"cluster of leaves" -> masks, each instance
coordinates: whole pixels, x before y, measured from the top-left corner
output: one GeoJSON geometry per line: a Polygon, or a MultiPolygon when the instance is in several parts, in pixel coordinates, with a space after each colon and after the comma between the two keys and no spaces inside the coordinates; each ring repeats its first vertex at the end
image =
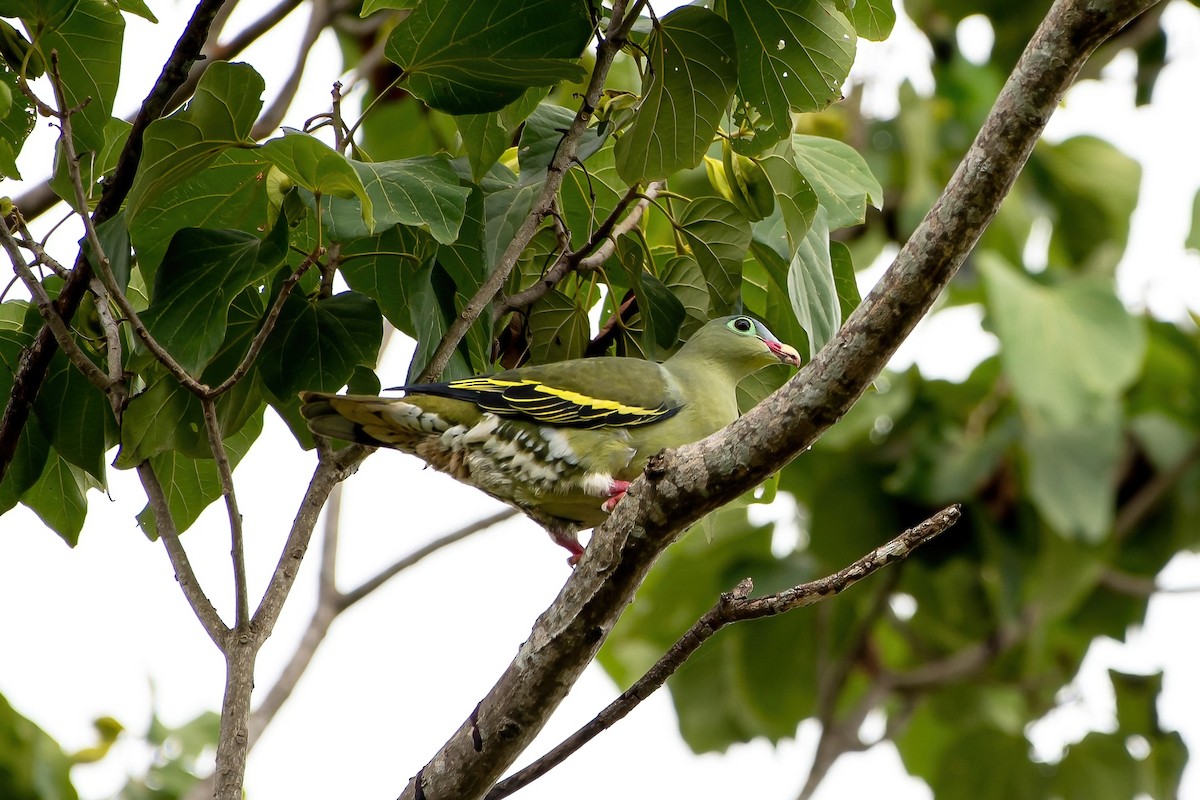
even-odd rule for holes
{"type": "MultiPolygon", "coordinates": [[[[946,304],[979,306],[1000,348],[961,382],[925,379],[916,368],[887,377],[811,450],[782,472],[778,488],[798,500],[800,544],[782,555],[772,547],[775,524],[752,525],[745,511],[723,511],[713,545],[693,537],[667,553],[602,652],[602,661],[621,684],[631,682],[724,591],[749,574],[763,592],[831,573],[895,532],[952,502],[964,503],[964,522],[871,590],[832,599],[810,614],[791,615],[728,629],[673,677],[671,688],[684,737],[696,751],[718,750],[757,737],[792,737],[802,719],[817,717],[824,731],[817,772],[855,743],[866,712],[880,711],[907,767],[940,797],[1175,797],[1187,753],[1180,736],[1159,727],[1155,710],[1162,676],[1111,675],[1117,702],[1116,731],[1090,733],[1056,764],[1038,763],[1024,731],[1054,708],[1096,637],[1120,639],[1144,620],[1156,573],[1178,552],[1200,550],[1200,405],[1190,388],[1200,384],[1200,339],[1192,322],[1172,323],[1129,312],[1115,295],[1114,270],[1126,244],[1140,176],[1139,165],[1099,138],[1079,137],[1037,147],[1023,176],[948,293],[946,304]],[[1038,219],[1049,222],[1049,240],[1036,249],[1038,219]]],[[[869,159],[889,202],[846,242],[856,261],[867,261],[891,239],[903,241],[952,172],[1000,82],[997,65],[973,65],[957,54],[951,36],[935,64],[936,94],[925,99],[904,86],[896,119],[868,121],[839,108],[800,123],[875,143],[869,159]]],[[[996,21],[999,48],[1008,14],[996,21]]]]}
{"type": "MultiPolygon", "coordinates": [[[[119,722],[109,717],[97,718],[93,723],[97,737],[97,744],[74,753],[65,753],[58,743],[34,723],[14,709],[4,697],[0,695],[0,793],[8,800],[76,800],[78,795],[71,780],[70,770],[73,765],[94,763],[104,758],[119,737],[129,739],[130,735],[119,722]]],[[[130,778],[116,796],[120,800],[177,800],[184,797],[199,779],[200,765],[205,757],[211,757],[219,729],[219,717],[211,712],[206,712],[178,727],[168,727],[154,714],[145,734],[136,738],[154,753],[145,775],[130,778]]]]}

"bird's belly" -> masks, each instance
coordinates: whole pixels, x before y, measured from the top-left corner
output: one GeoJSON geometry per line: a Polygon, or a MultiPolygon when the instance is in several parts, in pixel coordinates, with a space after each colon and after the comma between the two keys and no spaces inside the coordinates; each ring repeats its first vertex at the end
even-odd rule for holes
{"type": "Polygon", "coordinates": [[[500,419],[488,414],[480,423],[468,430],[447,433],[455,439],[450,444],[462,453],[470,482],[497,498],[529,510],[536,509],[539,514],[572,521],[582,526],[598,524],[607,515],[600,507],[610,494],[615,476],[630,464],[637,452],[620,433],[556,428],[500,419]]]}

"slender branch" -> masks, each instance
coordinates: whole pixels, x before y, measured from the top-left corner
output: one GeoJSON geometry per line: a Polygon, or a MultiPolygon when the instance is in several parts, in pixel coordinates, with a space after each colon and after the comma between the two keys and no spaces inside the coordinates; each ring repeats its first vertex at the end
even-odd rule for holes
{"type": "Polygon", "coordinates": [[[614,209],[590,237],[588,241],[576,251],[563,253],[536,283],[525,289],[506,297],[494,307],[492,314],[494,321],[506,314],[532,305],[572,272],[587,273],[599,268],[614,252],[618,237],[638,226],[646,209],[661,188],[662,182],[650,182],[643,193],[636,185],[628,190],[614,209]],[[624,218],[619,217],[631,203],[632,207],[624,218]]]}
{"type": "Polygon", "coordinates": [[[154,470],[149,461],[143,461],[136,469],[145,490],[155,521],[158,535],[163,543],[183,594],[206,632],[217,646],[222,648],[228,630],[217,611],[200,586],[189,559],[181,543],[162,487],[154,470]]]}
{"type": "Polygon", "coordinates": [[[634,0],[628,9],[618,0],[612,6],[612,22],[607,35],[597,46],[596,62],[580,108],[564,135],[548,168],[541,192],[532,209],[506,248],[491,273],[448,328],[428,362],[415,382],[424,383],[439,377],[462,338],[502,289],[520,255],[536,233],[542,221],[551,211],[565,175],[575,159],[578,145],[599,102],[609,70],[617,54],[625,44],[627,36],[645,0],[634,0]]]}
{"type": "Polygon", "coordinates": [[[205,391],[203,397],[214,398],[228,391],[247,375],[274,328],[286,301],[303,275],[316,263],[320,253],[319,248],[308,255],[282,283],[278,294],[241,361],[222,383],[205,391]]]}
{"type": "Polygon", "coordinates": [[[757,599],[748,597],[754,586],[748,577],[730,591],[721,595],[715,605],[690,627],[648,671],[593,719],[545,755],[495,786],[486,796],[486,800],[499,800],[524,787],[559,764],[593,738],[624,717],[659,688],[706,642],[719,630],[729,624],[785,613],[839,594],[880,569],[908,557],[917,548],[935,538],[955,524],[962,514],[958,505],[945,509],[832,575],[757,599]]]}
{"type": "Polygon", "coordinates": [[[410,554],[400,559],[354,589],[340,595],[338,603],[339,612],[348,608],[361,600],[401,572],[411,567],[428,556],[450,545],[518,515],[516,509],[504,509],[490,516],[467,525],[460,529],[434,540],[410,554]]]}
{"type": "MultiPolygon", "coordinates": [[[[149,123],[160,116],[166,103],[175,90],[186,78],[188,69],[198,56],[208,34],[209,26],[224,0],[200,0],[176,46],[134,120],[112,176],[106,183],[92,218],[93,224],[98,225],[118,211],[131,186],[140,161],[144,132],[149,123]]],[[[45,324],[39,331],[34,342],[24,353],[0,423],[0,480],[11,464],[20,435],[28,420],[32,405],[44,381],[57,344],[52,331],[45,324]]],[[[69,277],[56,302],[60,317],[69,324],[80,303],[92,276],[91,267],[81,251],[69,277]]]]}
{"type": "Polygon", "coordinates": [[[1162,586],[1156,577],[1149,577],[1133,574],[1115,569],[1108,569],[1101,574],[1099,582],[1101,586],[1113,591],[1132,596],[1146,597],[1156,594],[1187,594],[1200,593],[1200,586],[1162,586]]]}
{"type": "Polygon", "coordinates": [[[873,290],[830,341],[795,378],[727,428],[702,441],[655,457],[605,523],[598,527],[575,571],[492,689],[403,790],[401,798],[480,798],[532,741],[595,654],[660,553],[692,522],[761,482],[809,446],[847,412],[936,299],[996,213],[1050,117],[1092,50],[1137,14],[1153,4],[1153,0],[1057,0],[1038,29],[948,186],[873,290]]]}
{"type": "Polygon", "coordinates": [[[56,307],[39,279],[25,262],[16,241],[12,236],[6,220],[0,215],[0,241],[9,257],[15,272],[30,293],[46,326],[51,330],[59,347],[73,364],[91,384],[103,391],[107,391],[112,383],[111,379],[90,360],[75,341],[67,325],[59,315],[56,307]]]}
{"type": "Polygon", "coordinates": [[[242,629],[250,619],[248,595],[248,582],[245,563],[243,521],[237,502],[231,467],[223,440],[223,436],[217,413],[215,400],[209,397],[200,399],[209,444],[215,463],[228,515],[230,528],[232,569],[235,593],[235,629],[242,629]]]}
{"type": "Polygon", "coordinates": [[[1167,469],[1157,473],[1126,502],[1120,508],[1113,525],[1114,537],[1122,541],[1135,531],[1137,527],[1169,494],[1174,487],[1196,463],[1200,462],[1200,438],[1199,437],[1180,458],[1167,469]]]}

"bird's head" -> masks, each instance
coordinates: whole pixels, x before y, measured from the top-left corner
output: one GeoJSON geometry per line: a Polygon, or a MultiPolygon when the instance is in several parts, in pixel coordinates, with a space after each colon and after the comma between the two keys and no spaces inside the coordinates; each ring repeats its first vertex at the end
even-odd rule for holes
{"type": "Polygon", "coordinates": [[[719,364],[733,371],[747,375],[772,364],[783,363],[796,367],[800,367],[801,359],[795,348],[781,342],[759,321],[743,314],[711,320],[695,333],[677,354],[676,358],[701,358],[719,364]]]}

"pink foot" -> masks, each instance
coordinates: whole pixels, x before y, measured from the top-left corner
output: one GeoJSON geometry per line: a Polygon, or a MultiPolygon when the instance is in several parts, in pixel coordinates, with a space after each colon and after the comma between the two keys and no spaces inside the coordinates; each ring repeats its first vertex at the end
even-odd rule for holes
{"type": "Polygon", "coordinates": [[[569,566],[574,567],[578,562],[584,552],[584,547],[580,544],[574,531],[566,530],[550,530],[549,532],[553,541],[569,551],[570,555],[567,562],[569,566]]]}
{"type": "Polygon", "coordinates": [[[614,479],[609,488],[609,497],[602,505],[602,510],[610,514],[624,497],[626,492],[631,482],[614,479]]]}

